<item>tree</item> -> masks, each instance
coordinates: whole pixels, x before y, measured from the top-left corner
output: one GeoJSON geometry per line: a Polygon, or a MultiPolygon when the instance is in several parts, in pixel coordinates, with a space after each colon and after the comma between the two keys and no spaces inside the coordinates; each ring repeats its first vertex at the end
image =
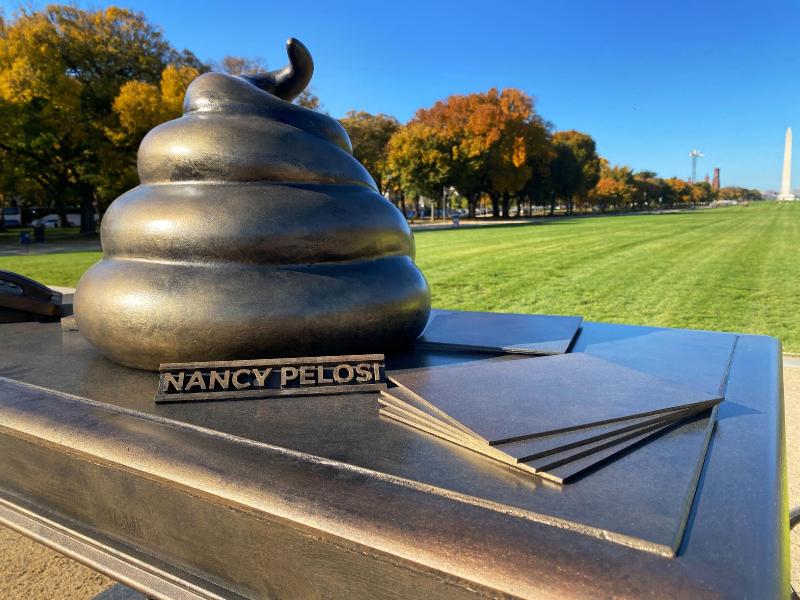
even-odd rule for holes
{"type": "Polygon", "coordinates": [[[73,6],[52,5],[38,12],[23,9],[9,22],[0,26],[0,148],[4,152],[2,184],[6,191],[27,190],[34,196],[47,198],[66,222],[65,210],[68,203],[79,202],[82,210],[82,231],[88,233],[94,230],[94,205],[108,202],[123,190],[127,182],[115,170],[130,171],[130,144],[117,145],[106,132],[119,125],[113,105],[122,87],[133,80],[159,86],[167,65],[203,69],[201,64],[190,52],[173,50],[160,31],[138,13],[114,7],[95,11],[86,11],[73,6]]]}
{"type": "Polygon", "coordinates": [[[705,204],[710,203],[713,199],[714,193],[711,187],[710,183],[703,181],[694,183],[691,188],[691,202],[697,204],[705,204]]]}
{"type": "Polygon", "coordinates": [[[733,200],[757,201],[763,199],[762,193],[757,190],[733,186],[727,186],[719,189],[718,196],[720,199],[733,200]]]}
{"type": "Polygon", "coordinates": [[[689,204],[692,200],[692,186],[686,180],[674,177],[665,180],[664,182],[667,187],[667,197],[670,205],[681,204],[689,204]]]}
{"type": "Polygon", "coordinates": [[[382,193],[386,191],[384,178],[387,168],[387,158],[389,141],[394,133],[400,128],[399,122],[393,117],[382,114],[374,115],[366,112],[348,111],[347,116],[339,120],[348,132],[353,146],[353,155],[372,175],[382,193]]]}
{"type": "Polygon", "coordinates": [[[322,111],[324,113],[321,102],[317,94],[313,91],[313,85],[312,88],[306,88],[297,96],[293,102],[298,105],[311,110],[322,111]]]}
{"type": "Polygon", "coordinates": [[[437,198],[450,178],[452,166],[452,160],[448,143],[436,130],[418,122],[412,123],[396,131],[389,140],[384,171],[384,184],[388,190],[398,191],[402,194],[412,194],[416,207],[416,215],[420,214],[419,205],[420,197],[437,198]]]}
{"type": "Polygon", "coordinates": [[[236,75],[265,72],[267,70],[265,61],[260,58],[249,58],[234,56],[225,56],[220,62],[214,63],[213,67],[215,71],[236,75]]]}
{"type": "Polygon", "coordinates": [[[163,71],[158,85],[142,81],[129,81],[122,86],[112,105],[114,113],[118,116],[118,125],[107,129],[108,136],[117,143],[123,143],[133,141],[137,143],[150,129],[163,122],[179,117],[182,113],[182,105],[186,89],[191,81],[201,73],[196,67],[168,65],[163,71]]]}
{"type": "Polygon", "coordinates": [[[554,189],[557,196],[565,200],[568,214],[572,214],[575,196],[584,196],[597,184],[600,177],[600,160],[596,150],[595,140],[587,134],[573,130],[556,132],[553,136],[553,144],[555,148],[554,164],[551,168],[554,180],[554,189]]]}
{"type": "Polygon", "coordinates": [[[644,210],[651,207],[660,201],[664,196],[668,195],[667,188],[662,178],[661,180],[654,171],[644,170],[636,172],[632,182],[635,189],[635,200],[639,210],[644,210]]]}
{"type": "Polygon", "coordinates": [[[535,111],[533,98],[520,90],[509,88],[499,91],[493,88],[484,93],[451,96],[430,108],[418,110],[411,123],[418,123],[432,129],[449,149],[451,162],[449,183],[468,199],[470,214],[474,216],[475,207],[480,196],[486,192],[492,200],[493,216],[499,216],[501,201],[504,216],[508,216],[509,196],[519,193],[532,175],[534,159],[546,153],[550,127],[535,111]]]}
{"type": "Polygon", "coordinates": [[[528,202],[528,214],[532,215],[532,209],[534,205],[544,206],[550,203],[551,207],[551,215],[554,208],[554,203],[555,193],[552,174],[553,162],[555,159],[555,149],[552,144],[548,144],[545,149],[546,153],[537,161],[532,163],[532,174],[520,192],[520,198],[528,202]]]}
{"type": "Polygon", "coordinates": [[[591,200],[600,208],[601,212],[605,212],[608,206],[612,205],[618,208],[623,208],[629,205],[633,199],[636,191],[633,181],[633,173],[630,167],[617,165],[611,167],[606,159],[599,159],[600,171],[598,180],[591,193],[591,200]]]}
{"type": "MultiPolygon", "coordinates": [[[[571,147],[564,143],[559,143],[554,140],[553,147],[554,152],[550,167],[551,181],[550,215],[554,215],[556,199],[561,198],[566,200],[574,197],[581,188],[581,169],[577,158],[571,147]]],[[[567,213],[571,212],[568,205],[567,213]]]]}

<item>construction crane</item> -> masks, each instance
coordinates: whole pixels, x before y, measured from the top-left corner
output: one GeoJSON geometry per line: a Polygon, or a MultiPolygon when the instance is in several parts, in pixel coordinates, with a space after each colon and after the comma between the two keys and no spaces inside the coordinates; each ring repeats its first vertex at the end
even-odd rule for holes
{"type": "Polygon", "coordinates": [[[691,183],[694,184],[696,180],[696,172],[697,158],[706,156],[697,149],[692,149],[689,154],[692,160],[691,183]]]}

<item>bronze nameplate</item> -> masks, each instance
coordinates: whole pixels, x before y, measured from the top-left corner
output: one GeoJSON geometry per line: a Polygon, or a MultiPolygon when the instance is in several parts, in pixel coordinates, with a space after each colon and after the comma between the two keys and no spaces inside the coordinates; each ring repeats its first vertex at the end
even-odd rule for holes
{"type": "Polygon", "coordinates": [[[248,360],[160,364],[159,386],[155,399],[156,403],[208,400],[237,399],[298,395],[334,394],[377,391],[386,388],[384,355],[380,354],[332,356],[258,360],[248,360]]]}

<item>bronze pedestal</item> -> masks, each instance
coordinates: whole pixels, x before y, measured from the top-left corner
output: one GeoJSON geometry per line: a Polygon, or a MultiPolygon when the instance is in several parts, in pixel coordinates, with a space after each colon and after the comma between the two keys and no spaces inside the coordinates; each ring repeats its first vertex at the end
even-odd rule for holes
{"type": "MultiPolygon", "coordinates": [[[[726,389],[695,494],[686,502],[673,492],[675,478],[685,466],[666,436],[567,486],[550,484],[378,415],[377,394],[156,405],[157,376],[109,362],[76,331],[63,332],[56,323],[1,324],[0,376],[0,521],[157,598],[465,598],[506,596],[524,598],[782,598],[789,592],[788,538],[780,344],[767,337],[584,323],[572,350],[701,390],[714,391],[723,380],[726,389]],[[731,344],[736,347],[726,376],[731,344]]],[[[425,350],[387,356],[387,368],[460,363],[486,356],[425,350]]]]}

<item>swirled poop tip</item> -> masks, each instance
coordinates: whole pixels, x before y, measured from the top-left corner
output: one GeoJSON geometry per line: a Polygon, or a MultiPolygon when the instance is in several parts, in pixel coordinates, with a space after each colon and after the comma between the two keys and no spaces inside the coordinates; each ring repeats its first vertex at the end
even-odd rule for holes
{"type": "Polygon", "coordinates": [[[286,45],[289,65],[280,70],[266,73],[250,74],[242,75],[241,77],[261,89],[287,101],[291,101],[299,95],[307,86],[313,74],[314,66],[309,50],[299,41],[294,38],[288,38],[286,45]]]}
{"type": "Polygon", "coordinates": [[[287,43],[290,65],[280,71],[239,77],[220,73],[201,74],[187,89],[183,116],[152,129],[142,141],[138,155],[140,185],[113,201],[100,225],[104,258],[82,276],[75,295],[75,313],[80,331],[109,358],[126,365],[155,371],[161,363],[194,361],[383,352],[411,343],[424,329],[431,305],[428,284],[414,263],[414,238],[402,214],[378,192],[372,178],[352,155],[348,134],[335,119],[288,102],[306,87],[314,67],[308,50],[295,39],[287,43]]]}

